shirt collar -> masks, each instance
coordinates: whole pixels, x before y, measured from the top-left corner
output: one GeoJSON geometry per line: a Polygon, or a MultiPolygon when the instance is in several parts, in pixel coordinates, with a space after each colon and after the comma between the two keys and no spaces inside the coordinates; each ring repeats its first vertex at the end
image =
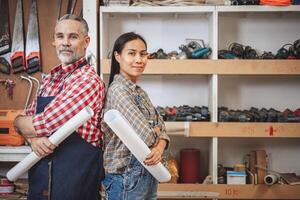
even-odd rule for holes
{"type": "Polygon", "coordinates": [[[134,83],[130,80],[125,78],[122,74],[116,74],[114,77],[114,81],[121,83],[123,85],[124,85],[133,90],[137,89],[139,86],[134,83]]]}
{"type": "Polygon", "coordinates": [[[52,77],[53,76],[59,75],[61,74],[65,74],[73,70],[78,67],[78,65],[84,62],[85,60],[84,56],[83,58],[82,58],[78,60],[73,63],[63,67],[62,66],[61,64],[55,67],[50,71],[52,77]]]}

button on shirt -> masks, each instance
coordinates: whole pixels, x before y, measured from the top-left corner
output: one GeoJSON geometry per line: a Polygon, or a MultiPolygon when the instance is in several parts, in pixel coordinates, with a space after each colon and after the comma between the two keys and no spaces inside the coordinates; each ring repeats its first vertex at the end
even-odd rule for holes
{"type": "Polygon", "coordinates": [[[79,68],[78,66],[85,61],[83,58],[74,63],[64,67],[60,65],[52,69],[50,73],[43,79],[38,94],[44,97],[51,96],[56,96],[49,105],[46,106],[44,112],[35,115],[37,101],[36,97],[31,105],[25,114],[33,116],[33,125],[37,133],[37,137],[49,136],[59,128],[66,122],[86,106],[90,106],[94,112],[94,116],[83,125],[77,129],[77,131],[81,137],[94,146],[99,147],[102,138],[102,134],[100,129],[101,115],[105,94],[105,86],[97,74],[94,68],[87,64],[79,68]]]}
{"type": "MultiPolygon", "coordinates": [[[[145,143],[149,147],[151,147],[160,139],[170,140],[166,132],[165,126],[163,121],[154,107],[145,91],[131,81],[126,79],[122,74],[116,74],[114,80],[110,86],[107,93],[104,111],[105,112],[111,109],[116,109],[126,118],[138,135],[145,143]],[[158,134],[155,130],[155,127],[159,127],[161,131],[158,134]]],[[[106,173],[122,173],[126,171],[126,168],[129,163],[131,157],[131,153],[118,137],[107,125],[103,120],[101,125],[104,135],[104,166],[106,173]]]]}

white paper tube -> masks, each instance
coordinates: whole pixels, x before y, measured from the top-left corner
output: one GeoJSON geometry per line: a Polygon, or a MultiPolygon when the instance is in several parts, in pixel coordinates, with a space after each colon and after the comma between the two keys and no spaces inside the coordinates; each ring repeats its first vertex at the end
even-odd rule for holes
{"type": "MultiPolygon", "coordinates": [[[[87,106],[74,116],[70,119],[63,125],[54,133],[49,137],[49,141],[55,145],[58,145],[70,135],[78,128],[93,116],[93,110],[89,107],[87,106]]],[[[7,177],[10,181],[14,181],[16,180],[27,171],[41,159],[41,157],[39,157],[33,152],[32,152],[28,155],[20,162],[7,172],[7,177]]]]}
{"type": "Polygon", "coordinates": [[[278,179],[278,177],[277,176],[273,174],[270,174],[264,177],[264,181],[266,185],[272,185],[276,183],[277,183],[278,179]]]}
{"type": "Polygon", "coordinates": [[[104,120],[108,125],[120,139],[137,159],[159,182],[166,182],[170,180],[171,176],[168,170],[163,166],[161,162],[160,162],[156,165],[152,166],[148,166],[143,163],[147,155],[151,152],[147,145],[140,138],[129,123],[122,115],[119,111],[115,110],[111,110],[107,111],[104,116],[104,120]]]}

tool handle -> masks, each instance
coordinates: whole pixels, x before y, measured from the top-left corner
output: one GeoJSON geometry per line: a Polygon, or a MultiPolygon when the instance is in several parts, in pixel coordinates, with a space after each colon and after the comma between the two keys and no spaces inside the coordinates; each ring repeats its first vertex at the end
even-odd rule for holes
{"type": "Polygon", "coordinates": [[[18,52],[13,52],[11,56],[11,64],[13,73],[18,73],[23,71],[26,70],[25,60],[25,56],[24,52],[20,51],[18,52]]]}
{"type": "Polygon", "coordinates": [[[6,58],[0,57],[0,72],[4,73],[8,75],[10,74],[10,66],[9,62],[5,59],[6,58]]]}
{"type": "Polygon", "coordinates": [[[4,40],[0,40],[0,55],[2,55],[10,51],[10,41],[8,40],[2,39],[4,40]]]}
{"type": "Polygon", "coordinates": [[[40,53],[38,52],[31,52],[26,58],[27,72],[28,74],[32,74],[36,72],[41,71],[40,58],[40,53]]]}
{"type": "Polygon", "coordinates": [[[206,48],[202,48],[196,49],[196,50],[192,52],[192,58],[201,58],[211,53],[211,49],[209,48],[204,47],[206,48]]]}

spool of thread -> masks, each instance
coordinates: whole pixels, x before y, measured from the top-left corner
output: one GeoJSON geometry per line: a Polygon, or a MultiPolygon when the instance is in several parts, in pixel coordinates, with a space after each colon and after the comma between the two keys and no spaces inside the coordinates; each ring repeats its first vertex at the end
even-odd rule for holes
{"type": "Polygon", "coordinates": [[[182,149],[180,152],[180,162],[181,182],[183,183],[200,183],[200,150],[196,149],[182,149]]]}
{"type": "Polygon", "coordinates": [[[0,195],[5,195],[12,194],[14,191],[14,184],[11,182],[6,178],[1,178],[0,181],[0,195]]]}
{"type": "Polygon", "coordinates": [[[267,185],[272,185],[276,183],[277,183],[278,179],[278,177],[277,176],[273,174],[270,174],[264,177],[264,183],[267,185]]]}

